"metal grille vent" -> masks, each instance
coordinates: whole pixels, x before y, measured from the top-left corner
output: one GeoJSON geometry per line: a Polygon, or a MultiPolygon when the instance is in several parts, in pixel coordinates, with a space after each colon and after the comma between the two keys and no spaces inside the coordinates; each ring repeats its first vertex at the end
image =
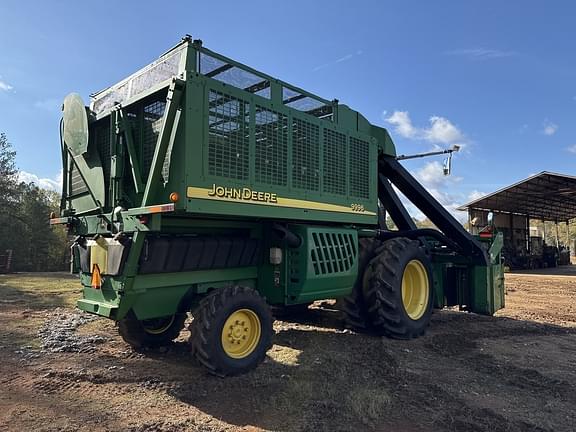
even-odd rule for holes
{"type": "Polygon", "coordinates": [[[244,180],[248,179],[249,169],[249,103],[225,94],[211,90],[209,94],[209,116],[208,120],[209,142],[208,156],[209,174],[229,178],[244,180]]]}
{"type": "Polygon", "coordinates": [[[289,259],[289,266],[288,264],[289,272],[289,282],[291,286],[296,286],[301,283],[302,277],[300,268],[300,253],[298,249],[290,249],[288,257],[289,259]]]}
{"type": "Polygon", "coordinates": [[[255,121],[255,179],[259,182],[276,185],[287,185],[287,160],[288,138],[288,120],[287,116],[256,106],[255,121]]]}
{"type": "Polygon", "coordinates": [[[319,127],[315,125],[296,118],[295,118],[292,125],[293,157],[293,167],[292,178],[294,187],[309,190],[319,190],[319,127]]]}
{"type": "Polygon", "coordinates": [[[143,177],[146,178],[150,170],[157,142],[158,137],[162,128],[164,111],[165,110],[166,102],[162,100],[158,100],[144,106],[143,111],[142,142],[142,169],[143,177]]]}
{"type": "Polygon", "coordinates": [[[70,191],[70,195],[73,196],[88,192],[88,189],[81,176],[76,166],[71,162],[72,166],[71,175],[70,191]]]}
{"type": "Polygon", "coordinates": [[[349,176],[350,188],[350,195],[356,197],[369,199],[369,143],[352,137],[350,137],[349,157],[350,163],[350,172],[349,176]]]}
{"type": "Polygon", "coordinates": [[[316,232],[318,233],[312,233],[313,244],[310,253],[315,274],[319,275],[346,272],[350,271],[356,259],[357,251],[355,247],[354,238],[352,234],[316,232]]]}
{"type": "Polygon", "coordinates": [[[324,177],[323,188],[324,192],[346,195],[346,135],[328,129],[324,129],[323,140],[323,169],[324,177]]]}

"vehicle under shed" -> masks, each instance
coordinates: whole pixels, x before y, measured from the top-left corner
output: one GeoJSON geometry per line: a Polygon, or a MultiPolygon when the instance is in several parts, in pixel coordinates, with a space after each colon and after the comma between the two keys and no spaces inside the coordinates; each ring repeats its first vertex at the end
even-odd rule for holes
{"type": "Polygon", "coordinates": [[[457,208],[468,213],[468,224],[470,232],[481,235],[493,228],[502,233],[504,240],[503,253],[505,265],[512,269],[552,267],[570,264],[570,250],[575,250],[570,231],[570,221],[576,219],[576,177],[544,171],[457,208]]]}

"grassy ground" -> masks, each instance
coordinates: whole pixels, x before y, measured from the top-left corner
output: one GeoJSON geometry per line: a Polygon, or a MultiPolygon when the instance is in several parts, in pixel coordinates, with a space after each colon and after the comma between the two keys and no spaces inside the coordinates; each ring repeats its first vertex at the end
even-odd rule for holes
{"type": "Polygon", "coordinates": [[[10,345],[21,346],[30,346],[39,349],[39,342],[37,336],[38,331],[46,319],[46,311],[58,307],[73,307],[80,293],[78,280],[67,273],[21,273],[23,274],[0,275],[0,305],[3,311],[0,321],[2,327],[0,331],[3,341],[9,341],[10,345]]]}

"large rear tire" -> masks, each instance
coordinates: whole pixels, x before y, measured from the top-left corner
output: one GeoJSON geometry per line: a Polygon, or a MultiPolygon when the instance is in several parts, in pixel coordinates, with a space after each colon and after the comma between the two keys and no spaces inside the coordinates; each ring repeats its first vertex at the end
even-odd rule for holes
{"type": "Polygon", "coordinates": [[[338,301],[338,306],[344,313],[344,322],[346,327],[358,331],[369,331],[371,326],[362,289],[365,271],[368,265],[375,255],[375,251],[381,243],[379,240],[372,238],[363,238],[358,241],[359,247],[358,268],[357,277],[351,293],[347,296],[342,298],[338,301]]]}
{"type": "Polygon", "coordinates": [[[385,241],[378,250],[377,255],[370,262],[364,278],[363,290],[369,316],[371,321],[372,329],[378,333],[399,339],[410,339],[423,335],[430,322],[433,304],[433,290],[432,271],[430,261],[419,242],[405,238],[397,238],[385,241]]]}
{"type": "Polygon", "coordinates": [[[118,331],[123,340],[135,348],[149,348],[167,345],[177,338],[183,328],[187,316],[186,313],[179,313],[170,316],[145,320],[138,320],[132,310],[126,317],[118,321],[118,331]]]}
{"type": "Polygon", "coordinates": [[[190,342],[194,356],[210,373],[219,376],[231,376],[245,373],[255,368],[264,360],[266,353],[272,346],[273,320],[269,307],[265,301],[255,290],[245,287],[236,286],[215,290],[202,299],[199,306],[193,314],[194,318],[191,327],[191,335],[190,342]]]}

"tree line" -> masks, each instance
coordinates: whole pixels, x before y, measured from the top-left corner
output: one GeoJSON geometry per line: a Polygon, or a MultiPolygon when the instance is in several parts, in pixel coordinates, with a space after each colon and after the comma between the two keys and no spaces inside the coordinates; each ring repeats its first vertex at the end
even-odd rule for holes
{"type": "Polygon", "coordinates": [[[7,250],[12,250],[12,260],[11,271],[58,271],[67,269],[69,252],[67,234],[62,226],[50,227],[49,218],[51,212],[59,213],[60,197],[58,193],[41,188],[33,182],[29,183],[19,181],[16,163],[16,153],[4,133],[0,133],[0,254],[7,250]]]}

